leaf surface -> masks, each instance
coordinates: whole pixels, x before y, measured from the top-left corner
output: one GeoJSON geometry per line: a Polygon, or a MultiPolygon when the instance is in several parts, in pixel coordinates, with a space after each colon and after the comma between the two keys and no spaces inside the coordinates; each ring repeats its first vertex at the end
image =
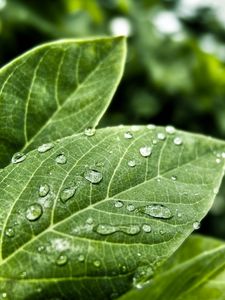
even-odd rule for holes
{"type": "Polygon", "coordinates": [[[145,278],[150,277],[157,267],[173,253],[194,229],[193,224],[200,222],[210,208],[223,176],[224,162],[222,156],[225,146],[223,142],[202,136],[178,131],[171,133],[161,127],[134,127],[115,127],[97,130],[95,135],[91,137],[79,134],[63,139],[43,153],[44,146],[28,153],[26,158],[17,157],[20,162],[8,166],[0,172],[0,199],[1,203],[0,218],[1,231],[0,290],[6,293],[10,299],[48,299],[55,297],[62,299],[107,299],[117,297],[145,278]]]}
{"type": "Polygon", "coordinates": [[[44,142],[48,142],[83,131],[86,127],[95,127],[98,123],[109,104],[121,78],[124,66],[126,50],[124,37],[115,38],[104,38],[85,40],[62,40],[40,46],[26,53],[4,67],[0,71],[0,167],[6,166],[15,151],[26,151],[34,148],[44,142]]]}

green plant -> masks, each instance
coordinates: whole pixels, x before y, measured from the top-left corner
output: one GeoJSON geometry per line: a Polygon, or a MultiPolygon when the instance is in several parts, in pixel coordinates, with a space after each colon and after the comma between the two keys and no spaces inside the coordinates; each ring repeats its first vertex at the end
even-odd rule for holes
{"type": "MultiPolygon", "coordinates": [[[[103,299],[118,298],[121,294],[124,299],[137,299],[137,293],[153,294],[153,299],[177,299],[182,296],[180,290],[166,298],[167,288],[164,278],[176,280],[177,275],[198,265],[198,276],[188,282],[188,290],[198,287],[223,266],[224,246],[205,254],[200,251],[195,259],[190,251],[188,264],[176,259],[186,251],[172,255],[195,229],[199,229],[199,224],[210,208],[217,193],[224,173],[225,155],[225,145],[223,141],[177,130],[171,126],[164,127],[132,125],[95,129],[110,102],[122,75],[125,61],[126,47],[124,37],[82,40],[64,40],[40,46],[21,56],[0,70],[0,159],[1,163],[0,178],[0,223],[1,227],[0,244],[0,291],[2,299],[103,299]],[[203,259],[207,254],[216,268],[208,270],[203,259]],[[178,271],[173,269],[179,262],[178,271]],[[161,295],[156,294],[159,286],[161,295]]],[[[198,245],[192,237],[191,244],[198,245]]],[[[212,241],[212,248],[218,243],[212,241]]],[[[200,244],[205,240],[200,237],[200,244]]]]}

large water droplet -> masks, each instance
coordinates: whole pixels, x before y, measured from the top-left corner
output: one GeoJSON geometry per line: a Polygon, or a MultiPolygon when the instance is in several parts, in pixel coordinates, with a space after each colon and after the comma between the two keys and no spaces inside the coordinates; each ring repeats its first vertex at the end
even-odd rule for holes
{"type": "Polygon", "coordinates": [[[5,232],[6,236],[9,237],[14,237],[15,236],[15,232],[13,228],[12,227],[8,227],[5,232]]]}
{"type": "Polygon", "coordinates": [[[152,230],[151,226],[147,224],[145,224],[142,226],[142,230],[146,233],[150,233],[152,230]]]}
{"type": "Polygon", "coordinates": [[[11,161],[13,164],[16,164],[21,162],[25,160],[26,159],[26,155],[23,153],[17,152],[19,153],[15,153],[12,158],[11,161]]]}
{"type": "Polygon", "coordinates": [[[133,138],[133,134],[132,133],[128,131],[129,132],[125,132],[124,134],[124,138],[127,139],[132,139],[133,138]]]}
{"type": "Polygon", "coordinates": [[[136,164],[135,160],[132,160],[128,161],[128,166],[131,167],[135,167],[136,165],[136,164]]]}
{"type": "Polygon", "coordinates": [[[103,178],[102,173],[96,170],[88,169],[90,170],[87,170],[84,174],[85,179],[94,184],[95,184],[99,183],[102,179],[103,178]]]}
{"type": "Polygon", "coordinates": [[[74,196],[77,189],[77,186],[71,186],[73,187],[69,187],[64,189],[60,192],[60,200],[64,203],[65,203],[74,196]]]}
{"type": "Polygon", "coordinates": [[[145,207],[140,209],[140,213],[141,212],[147,215],[157,218],[168,219],[172,217],[172,214],[169,208],[163,205],[159,204],[154,204],[146,206],[145,207]]]}
{"type": "Polygon", "coordinates": [[[44,153],[48,151],[54,147],[54,144],[52,143],[48,143],[44,144],[38,147],[38,152],[40,153],[44,153]]]}
{"type": "Polygon", "coordinates": [[[116,201],[114,205],[116,208],[120,208],[124,206],[122,205],[124,205],[122,201],[118,200],[119,201],[116,201]]]}
{"type": "Polygon", "coordinates": [[[158,133],[157,136],[158,140],[164,141],[166,139],[166,135],[163,133],[158,133]]]}
{"type": "Polygon", "coordinates": [[[84,134],[89,137],[93,136],[93,134],[94,136],[96,132],[95,128],[89,127],[85,129],[84,134]]]}
{"type": "Polygon", "coordinates": [[[200,222],[196,221],[193,223],[193,228],[194,230],[198,230],[200,227],[200,222]]]}
{"type": "Polygon", "coordinates": [[[35,203],[31,205],[30,206],[27,210],[26,213],[26,218],[30,221],[35,221],[40,218],[43,212],[42,206],[40,204],[36,203],[35,203]]]}
{"type": "Polygon", "coordinates": [[[175,137],[173,141],[175,145],[179,145],[177,146],[182,145],[183,142],[181,137],[175,137]]]}
{"type": "Polygon", "coordinates": [[[132,204],[128,204],[127,206],[127,210],[131,212],[135,210],[135,206],[132,204]]]}
{"type": "Polygon", "coordinates": [[[66,164],[67,160],[66,156],[63,154],[59,154],[56,158],[55,160],[57,164],[66,164]]]}
{"type": "Polygon", "coordinates": [[[139,150],[140,154],[144,157],[149,157],[150,156],[152,152],[152,148],[148,146],[144,146],[143,148],[142,146],[139,150]]]}
{"type": "Polygon", "coordinates": [[[44,197],[47,196],[48,192],[49,194],[50,188],[48,184],[42,184],[44,185],[40,185],[39,190],[39,195],[40,197],[44,197]]]}
{"type": "Polygon", "coordinates": [[[115,226],[110,225],[106,224],[99,224],[96,229],[96,232],[102,235],[107,235],[115,233],[117,230],[118,232],[118,228],[115,226]]]}
{"type": "Polygon", "coordinates": [[[167,126],[166,127],[166,132],[169,134],[174,134],[175,132],[175,128],[173,126],[169,125],[167,126]]]}
{"type": "Polygon", "coordinates": [[[62,255],[62,254],[57,258],[56,263],[58,266],[62,266],[66,264],[67,264],[68,260],[68,257],[66,255],[62,255]]]}

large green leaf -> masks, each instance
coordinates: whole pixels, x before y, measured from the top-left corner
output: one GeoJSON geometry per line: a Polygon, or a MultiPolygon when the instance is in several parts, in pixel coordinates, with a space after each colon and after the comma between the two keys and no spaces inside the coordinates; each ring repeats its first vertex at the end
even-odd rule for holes
{"type": "Polygon", "coordinates": [[[51,145],[45,145],[28,153],[26,157],[18,155],[13,159],[14,163],[6,167],[0,174],[0,197],[1,207],[0,212],[1,230],[0,290],[7,294],[10,299],[49,299],[54,296],[63,299],[106,299],[117,296],[151,275],[161,262],[171,255],[195,228],[210,208],[223,176],[225,144],[220,141],[198,135],[175,131],[170,127],[139,127],[135,126],[100,129],[91,137],[79,134],[66,138],[51,145]]]}
{"type": "Polygon", "coordinates": [[[223,242],[213,239],[200,236],[191,236],[163,266],[161,270],[158,271],[153,281],[147,286],[141,290],[133,290],[126,294],[119,299],[123,300],[153,299],[168,300],[221,300],[225,299],[225,245],[223,242]]]}
{"type": "Polygon", "coordinates": [[[19,150],[24,151],[32,149],[41,143],[55,140],[82,131],[87,127],[95,127],[109,104],[121,78],[124,65],[126,50],[124,37],[104,38],[84,40],[64,40],[43,45],[24,54],[0,70],[0,167],[6,165],[14,152],[19,150]]]}

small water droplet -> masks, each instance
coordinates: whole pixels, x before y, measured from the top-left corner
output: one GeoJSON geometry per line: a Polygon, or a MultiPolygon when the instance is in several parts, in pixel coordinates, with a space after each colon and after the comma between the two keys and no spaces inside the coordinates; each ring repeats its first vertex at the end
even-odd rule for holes
{"type": "Polygon", "coordinates": [[[13,228],[12,227],[8,227],[5,232],[6,236],[9,237],[14,237],[15,236],[15,232],[13,228]]]}
{"type": "Polygon", "coordinates": [[[148,265],[144,265],[146,266],[140,266],[135,273],[133,280],[133,286],[138,289],[140,289],[144,287],[145,285],[149,283],[149,279],[152,278],[153,274],[154,273],[152,268],[148,265]]]}
{"type": "Polygon", "coordinates": [[[166,135],[163,133],[158,133],[157,136],[158,140],[164,141],[166,139],[166,135]]]}
{"type": "Polygon", "coordinates": [[[181,137],[175,137],[173,141],[175,145],[179,145],[177,146],[182,145],[183,142],[181,137]]]}
{"type": "Polygon", "coordinates": [[[65,155],[63,154],[59,154],[56,158],[55,160],[57,164],[66,164],[67,163],[67,159],[65,155]]]}
{"type": "Polygon", "coordinates": [[[198,230],[200,227],[200,222],[196,221],[193,223],[193,228],[194,230],[198,230]]]}
{"type": "Polygon", "coordinates": [[[135,210],[135,206],[132,204],[128,204],[127,206],[127,210],[131,212],[135,210]]]}
{"type": "Polygon", "coordinates": [[[139,150],[139,151],[141,155],[141,156],[145,157],[149,157],[150,156],[152,152],[152,148],[148,146],[144,146],[143,148],[142,146],[139,150]]]}
{"type": "Polygon", "coordinates": [[[151,226],[147,224],[145,224],[142,226],[142,230],[146,233],[150,233],[152,230],[151,226]]]}
{"type": "Polygon", "coordinates": [[[177,214],[178,218],[181,218],[182,216],[182,215],[179,211],[177,214]]]}
{"type": "Polygon", "coordinates": [[[49,194],[50,188],[48,184],[42,184],[44,185],[40,185],[39,190],[39,195],[40,197],[44,197],[47,196],[48,192],[49,194]]]}
{"type": "Polygon", "coordinates": [[[35,203],[31,205],[30,206],[27,210],[26,213],[26,218],[30,221],[35,221],[40,218],[43,213],[43,210],[41,205],[37,203],[35,203]]]}
{"type": "Polygon", "coordinates": [[[39,253],[43,252],[45,249],[45,247],[41,245],[42,246],[39,246],[37,250],[38,250],[39,253]]]}
{"type": "Polygon", "coordinates": [[[50,150],[54,147],[54,144],[52,143],[48,143],[44,144],[38,147],[38,152],[40,153],[44,153],[50,150]]]}
{"type": "Polygon", "coordinates": [[[137,255],[139,257],[141,257],[141,253],[138,252],[137,255]]]}
{"type": "Polygon", "coordinates": [[[155,145],[159,142],[155,139],[153,139],[153,143],[152,141],[153,145],[155,145]]]}
{"type": "Polygon", "coordinates": [[[217,158],[216,161],[217,164],[221,163],[221,159],[219,158],[217,158]]]}
{"type": "Polygon", "coordinates": [[[175,176],[171,176],[171,179],[174,181],[178,180],[177,179],[177,177],[175,176]]]}
{"type": "Polygon", "coordinates": [[[146,206],[143,208],[139,209],[139,211],[147,215],[157,218],[168,219],[172,217],[172,214],[169,208],[161,204],[154,204],[146,206]]]}
{"type": "Polygon", "coordinates": [[[69,187],[62,190],[60,194],[60,199],[62,203],[65,203],[74,196],[77,189],[77,186],[71,186],[73,187],[69,187]]]}
{"type": "Polygon", "coordinates": [[[129,235],[135,235],[139,233],[140,231],[140,227],[137,225],[131,225],[129,226],[119,226],[119,230],[129,235]]]}
{"type": "Polygon", "coordinates": [[[101,262],[99,260],[95,260],[93,263],[95,267],[100,267],[101,266],[101,262]]]}
{"type": "Polygon", "coordinates": [[[95,230],[96,230],[96,232],[102,235],[107,235],[115,233],[117,230],[118,232],[118,228],[115,226],[110,225],[106,224],[99,224],[95,230]]]}
{"type": "Polygon", "coordinates": [[[225,158],[225,152],[224,152],[221,154],[222,158],[225,158]]]}
{"type": "Polygon", "coordinates": [[[219,190],[218,186],[217,188],[214,188],[213,191],[214,194],[217,194],[219,190]]]}
{"type": "Polygon", "coordinates": [[[132,139],[133,138],[133,134],[132,133],[128,131],[129,132],[125,132],[124,134],[124,138],[127,139],[132,139]]]}
{"type": "Polygon", "coordinates": [[[78,261],[80,262],[84,262],[85,260],[85,256],[82,254],[81,253],[78,257],[78,261]]]}
{"type": "Polygon", "coordinates": [[[19,153],[15,153],[12,158],[11,161],[13,164],[16,164],[21,162],[25,160],[26,159],[26,155],[23,153],[17,152],[19,153]]]}
{"type": "Polygon", "coordinates": [[[101,182],[102,178],[103,178],[102,173],[96,170],[88,169],[90,170],[87,170],[84,174],[85,179],[92,183],[92,184],[96,184],[100,182],[101,182]]]}
{"type": "Polygon", "coordinates": [[[175,132],[175,128],[173,126],[169,125],[167,126],[166,127],[166,132],[169,134],[174,134],[175,132]]]}
{"type": "Polygon", "coordinates": [[[89,217],[86,221],[87,224],[92,225],[93,223],[93,218],[91,217],[89,217]]]}
{"type": "Polygon", "coordinates": [[[114,205],[116,208],[120,208],[124,206],[122,205],[124,205],[122,201],[116,201],[114,205]]]}
{"type": "Polygon", "coordinates": [[[153,130],[157,127],[153,124],[148,124],[147,127],[147,129],[153,130]]]}
{"type": "Polygon", "coordinates": [[[160,234],[163,235],[165,234],[165,231],[164,230],[160,230],[160,234]]]}
{"type": "Polygon", "coordinates": [[[128,166],[131,167],[135,167],[136,165],[136,164],[135,160],[132,160],[128,161],[128,166]]]}
{"type": "Polygon", "coordinates": [[[6,299],[7,298],[7,294],[8,293],[5,292],[1,293],[1,298],[0,299],[3,298],[1,299],[6,299]]]}
{"type": "Polygon", "coordinates": [[[84,134],[89,137],[93,136],[93,134],[94,136],[96,132],[95,128],[89,127],[85,129],[84,134]]]}
{"type": "Polygon", "coordinates": [[[68,257],[65,255],[61,255],[57,258],[56,263],[58,266],[62,266],[66,264],[67,264],[68,260],[68,257]]]}

